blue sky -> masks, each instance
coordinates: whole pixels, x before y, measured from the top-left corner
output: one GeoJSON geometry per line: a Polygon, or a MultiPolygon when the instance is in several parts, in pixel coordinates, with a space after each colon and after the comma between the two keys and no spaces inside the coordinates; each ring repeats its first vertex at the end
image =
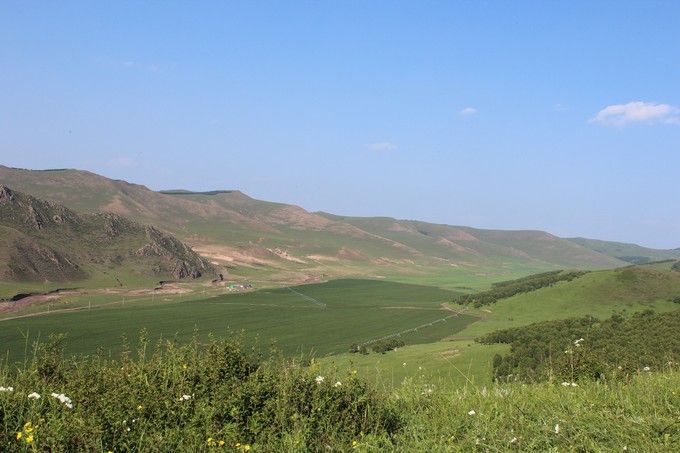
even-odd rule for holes
{"type": "Polygon", "coordinates": [[[0,1],[0,164],[29,168],[80,168],[153,187],[196,189],[238,188],[252,196],[340,214],[389,216],[487,228],[542,229],[563,236],[580,236],[635,242],[654,247],[680,247],[680,2],[365,2],[16,2],[0,1]]]}

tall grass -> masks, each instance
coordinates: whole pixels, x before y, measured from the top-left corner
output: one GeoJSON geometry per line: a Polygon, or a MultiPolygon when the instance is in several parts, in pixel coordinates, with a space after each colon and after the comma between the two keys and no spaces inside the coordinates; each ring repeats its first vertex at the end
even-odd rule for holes
{"type": "Polygon", "coordinates": [[[675,372],[644,372],[627,381],[586,382],[564,387],[560,382],[535,384],[507,383],[487,387],[459,386],[444,382],[429,382],[424,378],[409,379],[394,390],[379,390],[357,378],[353,370],[324,372],[312,361],[290,361],[275,354],[264,357],[235,339],[177,345],[173,343],[150,344],[143,335],[133,350],[129,348],[116,360],[101,354],[77,358],[63,357],[60,337],[36,348],[31,359],[21,366],[0,365],[0,451],[292,451],[530,451],[680,451],[680,374],[675,372]]]}

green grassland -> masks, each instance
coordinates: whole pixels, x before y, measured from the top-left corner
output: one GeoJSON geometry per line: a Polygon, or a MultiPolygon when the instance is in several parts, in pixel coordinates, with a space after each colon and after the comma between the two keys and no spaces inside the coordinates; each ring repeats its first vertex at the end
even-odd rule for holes
{"type": "Polygon", "coordinates": [[[27,339],[45,338],[52,333],[66,333],[69,338],[69,352],[88,353],[100,348],[115,351],[120,350],[123,335],[134,338],[141,329],[146,329],[153,338],[165,337],[187,340],[196,332],[204,339],[210,332],[219,335],[243,330],[251,341],[256,335],[264,346],[275,339],[277,347],[288,354],[307,353],[322,355],[347,351],[351,343],[360,343],[423,325],[418,331],[401,335],[410,344],[432,342],[454,334],[473,321],[474,317],[464,314],[433,324],[428,324],[454,314],[441,308],[441,304],[451,300],[455,293],[437,288],[379,281],[349,279],[295,287],[293,292],[285,287],[247,293],[229,294],[198,300],[185,300],[181,298],[147,299],[133,303],[104,305],[91,309],[0,321],[0,347],[13,358],[20,358],[25,348],[27,339]]]}
{"type": "Polygon", "coordinates": [[[468,385],[479,386],[492,385],[492,362],[494,355],[506,353],[510,348],[506,345],[485,345],[466,340],[443,340],[431,343],[408,345],[383,354],[372,352],[368,354],[350,353],[339,354],[320,359],[320,363],[324,368],[341,370],[354,369],[359,376],[381,387],[395,388],[411,381],[432,383],[439,387],[458,388],[468,385]]]}
{"type": "Polygon", "coordinates": [[[641,266],[611,270],[591,272],[569,282],[563,282],[541,289],[502,300],[492,305],[483,307],[484,317],[457,334],[458,337],[473,338],[500,329],[522,326],[541,321],[591,315],[600,318],[606,318],[615,313],[631,313],[648,309],[659,311],[676,310],[679,306],[671,301],[680,294],[680,272],[668,271],[659,268],[667,263],[657,265],[641,266]]]}

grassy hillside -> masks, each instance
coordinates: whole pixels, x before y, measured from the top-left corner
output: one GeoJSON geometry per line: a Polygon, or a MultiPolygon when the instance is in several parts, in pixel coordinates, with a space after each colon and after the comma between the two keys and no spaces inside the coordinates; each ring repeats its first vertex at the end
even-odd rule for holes
{"type": "Polygon", "coordinates": [[[23,287],[21,282],[28,282],[29,289],[36,284],[55,283],[68,286],[86,280],[108,280],[108,286],[119,286],[131,275],[157,279],[197,277],[206,272],[212,272],[212,267],[188,247],[177,239],[155,228],[146,226],[118,215],[106,213],[80,214],[61,205],[44,201],[0,185],[0,280],[15,282],[14,291],[19,292],[23,287]]]}
{"type": "Polygon", "coordinates": [[[561,268],[606,268],[621,265],[622,261],[540,231],[492,231],[381,218],[351,218],[308,212],[296,206],[255,200],[238,191],[224,190],[197,192],[178,190],[155,192],[143,186],[105,178],[88,172],[73,170],[30,171],[0,166],[0,182],[39,197],[63,204],[79,212],[104,211],[126,216],[142,222],[158,226],[180,237],[213,262],[230,267],[232,273],[238,275],[264,275],[272,281],[300,282],[327,277],[360,276],[394,277],[406,281],[436,275],[430,282],[450,287],[448,279],[455,280],[458,286],[463,279],[475,286],[481,282],[502,280],[530,273],[561,268]]]}
{"type": "Polygon", "coordinates": [[[401,338],[409,344],[432,342],[454,334],[476,318],[443,309],[442,304],[454,297],[455,293],[437,288],[367,280],[338,280],[326,283],[257,291],[250,293],[229,294],[193,301],[148,299],[134,303],[107,305],[87,310],[0,321],[0,352],[3,356],[8,350],[12,358],[21,357],[25,349],[27,335],[33,340],[55,333],[65,333],[69,335],[71,352],[92,352],[99,348],[120,350],[123,334],[133,339],[141,329],[147,329],[151,336],[187,340],[196,332],[203,338],[210,333],[223,336],[228,330],[236,332],[244,330],[251,342],[257,336],[265,346],[273,339],[285,353],[312,352],[322,355],[347,351],[351,343],[361,343],[403,331],[401,338]]]}
{"type": "Polygon", "coordinates": [[[680,249],[675,249],[667,250],[646,248],[635,244],[598,240],[582,238],[571,238],[567,240],[597,252],[614,258],[634,264],[644,264],[648,262],[666,260],[672,259],[676,260],[680,259],[680,249]]]}
{"type": "Polygon", "coordinates": [[[514,296],[484,307],[485,316],[458,334],[464,337],[474,337],[500,329],[524,326],[535,322],[590,315],[600,318],[606,318],[617,312],[631,313],[648,309],[660,311],[676,310],[679,306],[671,301],[680,294],[680,272],[659,269],[654,266],[636,266],[627,268],[591,272],[573,280],[558,283],[552,286],[514,296]]]}

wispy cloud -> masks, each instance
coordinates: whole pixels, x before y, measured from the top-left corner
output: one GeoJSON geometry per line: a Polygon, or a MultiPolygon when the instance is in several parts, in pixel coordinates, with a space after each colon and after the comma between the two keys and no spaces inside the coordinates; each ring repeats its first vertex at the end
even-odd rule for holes
{"type": "Polygon", "coordinates": [[[467,107],[463,109],[458,113],[462,116],[470,116],[474,115],[478,113],[478,110],[475,108],[471,107],[467,107]]]}
{"type": "Polygon", "coordinates": [[[366,145],[367,148],[373,151],[376,151],[381,152],[394,150],[398,147],[395,144],[387,141],[383,142],[379,142],[366,145]]]}
{"type": "Polygon", "coordinates": [[[122,66],[127,68],[144,70],[151,72],[161,72],[161,67],[155,64],[150,64],[132,60],[121,61],[122,66]]]}
{"type": "Polygon", "coordinates": [[[560,112],[563,112],[568,110],[568,107],[567,107],[562,104],[558,103],[553,105],[553,110],[560,112]]]}
{"type": "Polygon", "coordinates": [[[680,125],[680,109],[674,106],[667,104],[663,104],[648,102],[636,101],[625,104],[617,104],[608,106],[599,111],[597,115],[589,121],[592,123],[599,123],[605,125],[623,126],[628,124],[644,122],[649,123],[659,123],[676,124],[680,125]]]}
{"type": "Polygon", "coordinates": [[[136,166],[137,164],[136,160],[132,158],[122,156],[124,157],[118,157],[108,160],[106,163],[107,166],[117,168],[127,168],[136,166]]]}
{"type": "Polygon", "coordinates": [[[157,64],[153,63],[142,62],[137,60],[127,59],[129,60],[123,60],[106,57],[99,57],[95,61],[106,66],[114,68],[121,68],[131,70],[143,71],[155,73],[159,73],[164,72],[165,68],[157,64]]]}

